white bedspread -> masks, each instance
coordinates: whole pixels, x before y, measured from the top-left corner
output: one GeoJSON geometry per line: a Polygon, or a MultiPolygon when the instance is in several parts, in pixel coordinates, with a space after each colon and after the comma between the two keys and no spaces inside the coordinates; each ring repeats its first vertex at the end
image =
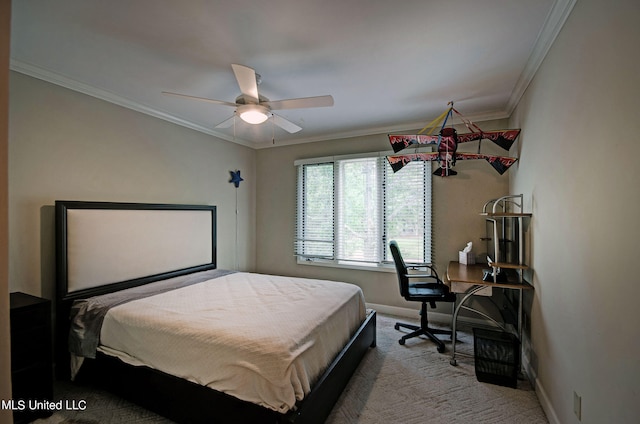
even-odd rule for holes
{"type": "Polygon", "coordinates": [[[145,365],[280,412],[287,412],[310,391],[311,386],[346,343],[366,316],[364,297],[359,287],[345,283],[246,273],[236,273],[114,307],[105,317],[101,332],[101,352],[116,356],[133,365],[145,365]]]}

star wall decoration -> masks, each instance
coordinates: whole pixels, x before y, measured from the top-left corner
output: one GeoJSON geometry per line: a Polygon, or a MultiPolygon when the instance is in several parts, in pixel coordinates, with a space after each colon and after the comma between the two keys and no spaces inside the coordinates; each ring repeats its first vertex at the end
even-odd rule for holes
{"type": "Polygon", "coordinates": [[[234,184],[236,188],[238,188],[240,184],[241,181],[243,181],[243,178],[241,178],[241,171],[239,170],[235,171],[230,171],[231,177],[231,178],[229,181],[229,182],[234,184]]]}

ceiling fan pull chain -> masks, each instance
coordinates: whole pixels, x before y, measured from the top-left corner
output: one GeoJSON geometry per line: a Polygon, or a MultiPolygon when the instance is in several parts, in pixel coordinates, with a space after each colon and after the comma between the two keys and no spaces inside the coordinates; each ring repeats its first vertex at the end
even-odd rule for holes
{"type": "Polygon", "coordinates": [[[273,114],[272,115],[271,123],[272,125],[272,144],[275,145],[275,121],[274,123],[275,118],[273,114]]]}

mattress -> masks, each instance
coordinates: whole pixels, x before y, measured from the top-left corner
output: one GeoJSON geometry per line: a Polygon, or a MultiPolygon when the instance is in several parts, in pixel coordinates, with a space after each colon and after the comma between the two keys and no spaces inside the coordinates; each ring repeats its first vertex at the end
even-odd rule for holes
{"type": "Polygon", "coordinates": [[[347,342],[365,318],[366,312],[363,294],[359,287],[347,283],[238,272],[112,307],[104,318],[100,332],[100,351],[133,365],[144,365],[279,412],[288,412],[309,392],[314,383],[347,342]]]}

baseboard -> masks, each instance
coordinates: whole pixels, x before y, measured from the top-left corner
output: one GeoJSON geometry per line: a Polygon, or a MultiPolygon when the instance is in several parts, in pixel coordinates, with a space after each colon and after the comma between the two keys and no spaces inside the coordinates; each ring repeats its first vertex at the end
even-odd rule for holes
{"type": "Polygon", "coordinates": [[[543,410],[545,413],[550,424],[561,424],[543,386],[537,376],[537,374],[533,368],[527,356],[523,354],[522,357],[522,370],[528,380],[534,386],[534,390],[543,410]]]}
{"type": "MultiPolygon", "coordinates": [[[[420,310],[418,308],[414,309],[387,305],[367,303],[367,308],[375,309],[378,312],[384,314],[402,317],[413,319],[419,321],[419,314],[420,310]]],[[[442,324],[451,324],[451,315],[449,314],[438,312],[433,312],[429,311],[428,313],[429,321],[432,322],[442,324]]]]}
{"type": "MultiPolygon", "coordinates": [[[[396,316],[409,318],[419,320],[419,308],[415,309],[370,303],[366,303],[367,308],[375,309],[379,313],[396,316]]],[[[451,325],[452,314],[428,311],[428,314],[430,322],[441,324],[451,325]]],[[[474,326],[487,327],[487,321],[483,319],[463,316],[458,316],[458,323],[474,326]]]]}
{"type": "Polygon", "coordinates": [[[366,303],[366,307],[373,309],[380,313],[384,314],[404,317],[411,318],[415,318],[419,311],[418,309],[405,308],[379,304],[370,303],[366,303]]]}
{"type": "Polygon", "coordinates": [[[558,417],[542,384],[537,377],[535,380],[535,391],[542,408],[545,413],[550,424],[562,424],[558,417]]]}

